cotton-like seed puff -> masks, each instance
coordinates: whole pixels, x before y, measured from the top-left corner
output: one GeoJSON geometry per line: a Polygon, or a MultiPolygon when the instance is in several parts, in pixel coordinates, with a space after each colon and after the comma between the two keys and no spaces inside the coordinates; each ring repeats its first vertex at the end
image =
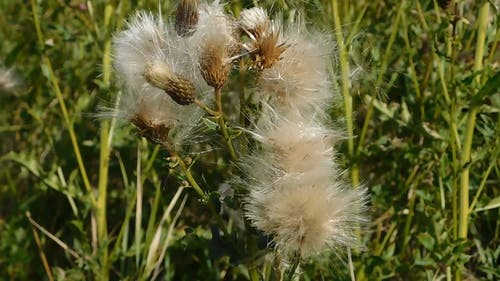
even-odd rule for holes
{"type": "Polygon", "coordinates": [[[138,12],[127,24],[124,30],[113,37],[113,56],[116,73],[123,86],[123,92],[118,109],[111,113],[116,116],[128,120],[138,127],[140,133],[153,141],[161,143],[169,139],[175,144],[181,143],[189,137],[189,133],[201,116],[201,112],[196,106],[182,106],[192,102],[196,91],[199,88],[195,78],[195,64],[189,55],[182,50],[182,38],[176,35],[173,29],[169,29],[162,19],[146,12],[138,12]],[[166,84],[162,84],[158,79],[163,77],[166,84]]]}
{"type": "Polygon", "coordinates": [[[330,62],[333,46],[328,37],[320,33],[307,34],[301,27],[295,26],[291,26],[286,29],[284,33],[280,37],[278,44],[286,44],[286,48],[280,56],[280,58],[273,66],[262,71],[261,80],[259,84],[260,88],[269,96],[276,107],[281,107],[285,108],[294,107],[312,111],[323,110],[331,105],[334,95],[331,86],[330,76],[328,68],[330,62]]]}
{"type": "Polygon", "coordinates": [[[245,205],[246,215],[255,227],[272,237],[277,250],[288,255],[299,253],[303,256],[309,256],[320,252],[329,247],[358,246],[353,229],[364,221],[363,214],[365,195],[362,189],[353,190],[345,187],[334,159],[333,143],[340,137],[332,130],[328,130],[313,118],[309,119],[293,112],[286,118],[275,115],[259,123],[252,134],[260,143],[260,148],[242,160],[240,166],[246,174],[246,178],[240,181],[249,192],[245,205]]]}
{"type": "Polygon", "coordinates": [[[237,50],[238,43],[234,35],[235,31],[235,25],[232,19],[225,14],[221,5],[217,0],[211,4],[204,4],[200,5],[199,14],[199,19],[196,31],[193,35],[191,41],[197,48],[199,66],[201,73],[207,84],[216,89],[220,89],[225,84],[232,66],[232,61],[237,50]]]}

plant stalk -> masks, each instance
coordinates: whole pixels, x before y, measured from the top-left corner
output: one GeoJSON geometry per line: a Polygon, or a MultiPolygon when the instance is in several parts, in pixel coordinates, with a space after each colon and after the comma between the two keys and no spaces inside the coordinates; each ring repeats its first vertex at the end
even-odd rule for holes
{"type": "MultiPolygon", "coordinates": [[[[469,186],[470,166],[472,145],[477,112],[479,107],[472,104],[467,117],[467,125],[464,139],[463,148],[460,161],[462,170],[460,176],[459,205],[458,239],[467,239],[468,231],[469,207],[469,186]]],[[[483,64],[483,58],[485,46],[486,33],[489,11],[489,2],[485,0],[479,10],[478,19],[477,36],[475,57],[474,66],[474,70],[477,74],[474,87],[479,90],[481,83],[481,75],[478,73],[482,70],[483,64]]],[[[457,272],[456,280],[462,280],[461,271],[457,272]]]]}
{"type": "Polygon", "coordinates": [[[359,172],[357,163],[354,152],[354,135],[353,112],[353,99],[349,89],[351,84],[350,77],[350,71],[349,60],[343,36],[341,22],[339,15],[339,9],[338,0],[332,0],[332,11],[334,22],[335,34],[339,48],[339,56],[341,76],[341,91],[344,102],[344,109],[348,138],[348,153],[351,160],[351,179],[353,188],[359,186],[359,172]]]}
{"type": "Polygon", "coordinates": [[[237,161],[238,158],[235,151],[233,143],[228,131],[223,115],[221,92],[220,87],[219,89],[215,89],[215,97],[218,115],[216,118],[219,125],[222,133],[225,139],[226,143],[228,147],[231,158],[233,161],[237,161]]]}

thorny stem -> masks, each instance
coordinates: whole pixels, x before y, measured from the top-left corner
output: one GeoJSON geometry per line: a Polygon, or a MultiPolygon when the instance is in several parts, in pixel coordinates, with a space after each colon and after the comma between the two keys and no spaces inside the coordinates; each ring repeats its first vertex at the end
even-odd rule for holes
{"type": "Polygon", "coordinates": [[[221,92],[220,87],[219,89],[215,89],[215,96],[218,115],[216,118],[226,142],[229,150],[230,155],[233,161],[237,161],[238,157],[237,157],[231,137],[229,135],[228,131],[223,115],[222,103],[221,98],[221,92]]]}

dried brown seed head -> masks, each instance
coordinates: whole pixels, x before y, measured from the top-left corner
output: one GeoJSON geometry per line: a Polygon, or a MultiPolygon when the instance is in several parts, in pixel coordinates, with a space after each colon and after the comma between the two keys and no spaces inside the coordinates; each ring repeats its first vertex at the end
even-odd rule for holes
{"type": "Polygon", "coordinates": [[[163,123],[158,123],[145,117],[143,114],[138,114],[132,118],[131,122],[138,128],[140,135],[146,138],[150,141],[154,143],[163,144],[161,143],[166,143],[168,139],[168,135],[171,128],[167,125],[163,123]]]}
{"type": "Polygon", "coordinates": [[[191,36],[195,29],[198,22],[199,15],[198,14],[198,0],[180,0],[177,6],[176,15],[175,28],[178,35],[185,37],[191,36]]]}
{"type": "Polygon", "coordinates": [[[207,83],[209,85],[216,89],[220,89],[225,83],[227,79],[232,66],[229,58],[229,53],[231,53],[231,50],[227,50],[227,47],[221,44],[214,42],[207,42],[202,50],[199,63],[202,76],[207,83]]]}
{"type": "Polygon", "coordinates": [[[251,58],[253,61],[253,67],[260,69],[260,70],[272,67],[280,59],[282,54],[288,46],[284,43],[278,43],[280,35],[279,30],[268,17],[266,12],[261,8],[256,7],[242,11],[240,21],[241,26],[251,40],[251,43],[242,45],[250,54],[251,58]]]}
{"type": "Polygon", "coordinates": [[[253,61],[253,66],[259,69],[264,69],[272,67],[276,62],[280,60],[283,52],[287,49],[288,45],[284,43],[278,44],[278,37],[279,37],[277,33],[272,33],[267,36],[263,37],[257,37],[253,43],[250,51],[250,55],[253,61]]]}
{"type": "Polygon", "coordinates": [[[168,65],[160,61],[156,61],[147,64],[144,72],[144,76],[147,81],[152,85],[163,90],[177,103],[181,105],[188,105],[194,102],[195,98],[195,89],[194,84],[190,81],[176,74],[171,71],[168,65]]]}

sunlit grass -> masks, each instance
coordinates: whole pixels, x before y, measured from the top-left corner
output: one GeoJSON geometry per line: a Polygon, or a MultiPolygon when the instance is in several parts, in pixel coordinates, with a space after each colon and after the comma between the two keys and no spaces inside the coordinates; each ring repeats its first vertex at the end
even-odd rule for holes
{"type": "MultiPolygon", "coordinates": [[[[114,107],[114,98],[120,94],[111,69],[111,39],[136,9],[161,10],[165,19],[173,14],[175,2],[163,1],[30,1],[29,5],[7,0],[0,3],[0,64],[14,69],[20,85],[13,91],[1,91],[0,99],[0,280],[148,280],[154,276],[169,280],[275,280],[274,261],[264,259],[266,239],[241,219],[239,198],[220,194],[219,186],[237,172],[229,155],[211,143],[199,144],[203,154],[174,157],[165,149],[149,144],[120,120],[104,120],[97,118],[99,107],[114,107]],[[223,196],[225,213],[222,217],[214,216],[219,196],[223,196]],[[217,222],[227,228],[221,237],[217,233],[217,222]],[[199,184],[199,191],[184,187],[199,184]],[[204,203],[212,202],[211,211],[204,203]]],[[[499,161],[500,133],[499,14],[493,1],[461,1],[445,9],[439,5],[445,1],[259,1],[271,14],[289,19],[302,14],[307,25],[328,32],[337,42],[337,57],[332,66],[332,74],[343,97],[331,113],[348,131],[341,164],[350,171],[343,175],[355,187],[362,183],[369,189],[371,223],[360,234],[366,249],[352,254],[352,267],[356,280],[457,280],[475,277],[480,280],[499,280],[500,240],[500,172],[499,161]]],[[[333,252],[303,264],[301,280],[351,280],[347,258],[333,252]]],[[[236,76],[251,74],[234,72],[229,90],[236,98],[240,89],[252,90],[236,76]]],[[[226,8],[235,14],[253,5],[253,1],[232,1],[226,8]]]]}

